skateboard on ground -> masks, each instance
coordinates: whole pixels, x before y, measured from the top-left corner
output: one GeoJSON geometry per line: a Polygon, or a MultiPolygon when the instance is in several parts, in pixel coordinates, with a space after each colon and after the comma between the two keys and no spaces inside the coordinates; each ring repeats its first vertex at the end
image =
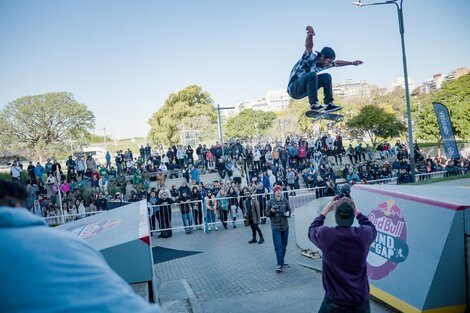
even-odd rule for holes
{"type": "Polygon", "coordinates": [[[332,113],[325,112],[319,111],[321,112],[310,110],[309,110],[305,112],[306,116],[313,119],[314,121],[321,120],[328,120],[332,121],[336,123],[342,121],[344,117],[344,115],[338,114],[336,112],[332,113]]]}

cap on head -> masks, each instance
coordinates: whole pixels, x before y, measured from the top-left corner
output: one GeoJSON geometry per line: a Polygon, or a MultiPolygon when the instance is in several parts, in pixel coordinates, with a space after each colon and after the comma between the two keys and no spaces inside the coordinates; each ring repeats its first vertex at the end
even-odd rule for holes
{"type": "Polygon", "coordinates": [[[332,48],[328,47],[324,47],[320,52],[320,54],[326,58],[331,58],[333,61],[336,57],[335,51],[332,48]]]}
{"type": "Polygon", "coordinates": [[[355,208],[355,204],[350,198],[344,197],[338,200],[337,199],[335,214],[335,219],[338,226],[346,227],[350,227],[353,224],[355,215],[354,214],[355,208]]]}

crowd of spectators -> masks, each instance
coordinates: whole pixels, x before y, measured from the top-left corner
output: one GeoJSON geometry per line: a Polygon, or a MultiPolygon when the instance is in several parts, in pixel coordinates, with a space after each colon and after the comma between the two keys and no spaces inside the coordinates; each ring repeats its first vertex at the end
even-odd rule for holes
{"type": "MultiPolygon", "coordinates": [[[[194,149],[190,146],[177,145],[164,150],[161,145],[153,150],[148,144],[140,147],[137,156],[129,149],[125,151],[117,151],[113,158],[108,151],[104,162],[100,164],[90,155],[71,156],[62,164],[54,159],[48,159],[45,164],[30,162],[26,168],[29,197],[28,206],[34,213],[48,218],[54,223],[60,223],[58,216],[62,214],[59,208],[61,202],[66,222],[96,211],[105,210],[110,202],[137,201],[144,199],[157,208],[174,203],[188,203],[180,206],[185,225],[198,225],[201,221],[202,210],[195,201],[203,201],[216,212],[225,228],[229,217],[232,221],[239,214],[244,214],[239,195],[247,191],[257,195],[262,213],[275,184],[282,186],[287,196],[302,188],[315,188],[316,197],[330,196],[338,193],[337,183],[365,183],[376,180],[395,179],[398,184],[411,182],[410,166],[407,147],[398,140],[393,146],[386,142],[381,143],[374,151],[368,144],[344,147],[342,136],[329,134],[316,138],[295,136],[286,138],[285,142],[243,143],[239,140],[231,140],[221,146],[218,142],[210,147],[200,144],[194,149]],[[217,172],[219,177],[205,186],[201,180],[201,175],[217,172]],[[182,177],[183,184],[168,186],[168,179],[182,177]],[[230,198],[228,205],[221,199],[226,197],[230,198]],[[205,199],[209,193],[215,199],[205,199]]],[[[414,144],[416,173],[430,173],[444,170],[450,175],[466,173],[470,167],[469,160],[447,160],[442,157],[423,156],[417,144],[414,144]]],[[[152,224],[155,229],[158,220],[160,230],[170,223],[164,210],[151,209],[152,224]]],[[[18,161],[14,161],[9,171],[13,180],[21,179],[23,165],[18,161]]],[[[188,233],[193,228],[187,227],[188,233]]]]}

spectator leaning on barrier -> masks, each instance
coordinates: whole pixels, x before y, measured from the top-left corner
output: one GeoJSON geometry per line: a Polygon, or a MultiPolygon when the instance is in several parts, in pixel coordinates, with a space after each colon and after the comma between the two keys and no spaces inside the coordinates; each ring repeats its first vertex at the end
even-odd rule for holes
{"type": "Polygon", "coordinates": [[[27,195],[24,187],[16,183],[0,180],[0,250],[0,276],[2,280],[2,288],[0,288],[0,311],[9,313],[47,311],[90,312],[160,312],[159,306],[150,304],[134,293],[127,283],[108,266],[102,255],[87,243],[71,233],[48,227],[44,219],[33,214],[22,208],[27,195]],[[10,268],[14,264],[15,271],[10,268]]]}
{"type": "Polygon", "coordinates": [[[325,297],[319,311],[323,313],[332,312],[370,312],[369,295],[369,285],[367,275],[367,267],[366,260],[370,247],[376,236],[376,230],[374,226],[356,207],[352,199],[346,195],[333,198],[309,227],[308,237],[323,253],[322,275],[325,292],[325,297]],[[334,227],[323,226],[327,214],[335,210],[335,219],[338,226],[334,227]],[[355,216],[361,226],[352,227],[355,216]]]}
{"type": "Polygon", "coordinates": [[[266,216],[270,217],[274,247],[276,252],[277,264],[276,272],[282,272],[285,268],[290,267],[284,261],[288,240],[289,224],[287,219],[290,215],[291,210],[288,200],[282,197],[282,186],[276,185],[273,190],[275,195],[268,202],[265,211],[266,216]]]}

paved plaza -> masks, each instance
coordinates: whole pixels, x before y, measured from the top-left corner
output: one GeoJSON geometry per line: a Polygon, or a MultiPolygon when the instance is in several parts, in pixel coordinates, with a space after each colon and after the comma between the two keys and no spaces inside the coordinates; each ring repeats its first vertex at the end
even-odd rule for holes
{"type": "MultiPolygon", "coordinates": [[[[290,221],[289,243],[285,261],[292,266],[281,273],[275,273],[276,261],[269,222],[260,226],[266,240],[264,244],[247,244],[251,237],[251,229],[240,224],[236,229],[219,227],[219,231],[204,235],[201,230],[188,235],[176,232],[173,237],[168,239],[153,239],[153,245],[181,250],[200,251],[201,253],[157,264],[155,268],[159,281],[159,291],[163,309],[167,312],[218,312],[237,313],[314,312],[318,311],[324,296],[320,272],[313,268],[321,270],[321,260],[315,260],[302,256],[295,242],[294,219],[290,221]],[[187,296],[182,295],[185,286],[187,296]]],[[[371,306],[372,312],[394,312],[392,310],[372,301],[371,306]]]]}

